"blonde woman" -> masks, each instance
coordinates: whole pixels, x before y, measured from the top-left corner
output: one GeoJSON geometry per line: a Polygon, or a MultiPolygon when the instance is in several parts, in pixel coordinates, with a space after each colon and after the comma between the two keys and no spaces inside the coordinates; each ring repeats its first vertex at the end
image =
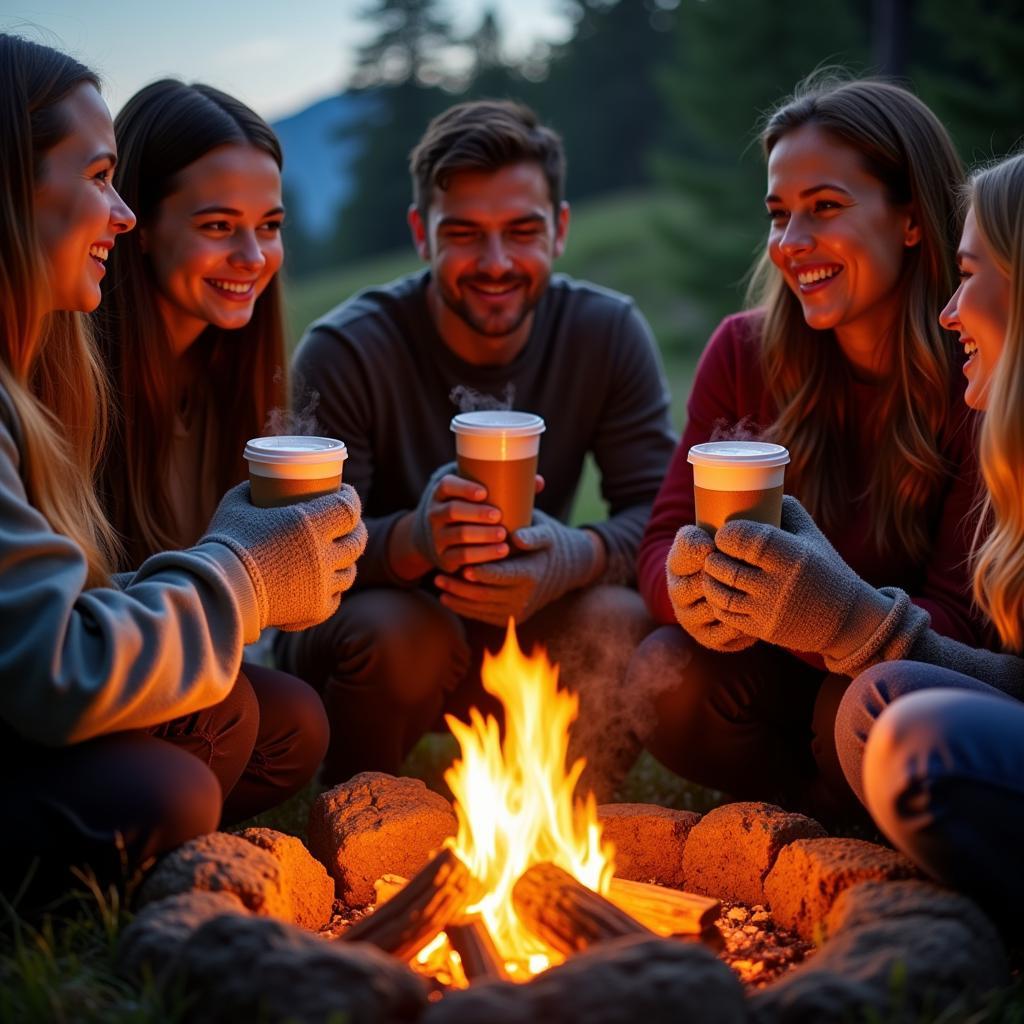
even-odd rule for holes
{"type": "MultiPolygon", "coordinates": [[[[111,183],[117,156],[114,129],[93,73],[61,52],[0,33],[0,338],[0,810],[6,826],[0,853],[0,888],[19,885],[31,860],[42,862],[37,880],[60,884],[68,865],[88,863],[101,875],[133,869],[173,845],[216,827],[244,773],[273,773],[278,752],[254,749],[259,724],[253,692],[239,672],[242,648],[268,626],[300,628],[326,619],[354,578],[353,564],[366,542],[357,497],[352,490],[276,511],[253,508],[245,485],[228,492],[199,543],[187,550],[155,554],[134,573],[112,578],[118,542],[98,503],[92,482],[106,423],[104,378],[81,315],[98,307],[109,251],[136,220],[111,183]]],[[[273,789],[262,788],[263,807],[273,802],[273,789]]],[[[255,810],[251,785],[244,805],[255,810]]]]}
{"type": "MultiPolygon", "coordinates": [[[[721,436],[758,436],[784,443],[792,453],[785,489],[798,496],[861,581],[904,588],[944,634],[972,643],[980,640],[964,563],[970,540],[960,527],[974,496],[975,458],[951,339],[933,319],[949,292],[959,222],[954,197],[963,175],[947,133],[929,109],[908,91],[883,82],[816,80],[806,84],[772,114],[761,137],[767,168],[768,236],[750,311],[727,318],[708,343],[695,374],[685,432],[654,506],[639,554],[638,583],[660,627],[636,650],[627,679],[636,712],[635,730],[656,757],[683,777],[746,799],[766,799],[827,817],[860,812],[839,767],[833,740],[834,712],[852,673],[845,657],[858,632],[855,615],[827,653],[813,632],[828,625],[813,610],[792,602],[786,614],[759,626],[717,607],[706,587],[715,545],[724,551],[737,524],[728,524],[714,540],[694,524],[693,482],[688,447],[721,436]]],[[[729,550],[738,562],[757,553],[738,538],[729,550]]],[[[786,505],[783,527],[796,529],[786,505]]]]}
{"type": "Polygon", "coordinates": [[[980,448],[985,497],[973,559],[975,598],[997,629],[1004,653],[972,650],[927,630],[927,617],[909,607],[883,647],[863,652],[864,664],[887,657],[914,659],[881,663],[855,678],[843,700],[837,720],[837,741],[846,777],[887,837],[933,877],[972,893],[998,914],[1017,914],[1024,906],[1024,609],[1024,155],[1015,156],[975,176],[969,188],[970,203],[958,256],[961,283],[941,315],[943,325],[959,334],[965,352],[966,402],[985,412],[980,448]]]}

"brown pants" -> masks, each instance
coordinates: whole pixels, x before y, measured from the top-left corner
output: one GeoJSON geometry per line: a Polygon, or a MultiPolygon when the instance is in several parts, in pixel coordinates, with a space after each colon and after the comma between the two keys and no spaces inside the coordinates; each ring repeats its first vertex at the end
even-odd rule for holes
{"type": "Polygon", "coordinates": [[[864,821],[863,811],[846,783],[836,749],[834,730],[837,708],[850,679],[826,673],[778,647],[760,643],[738,653],[722,653],[704,648],[678,626],[662,626],[650,634],[635,652],[626,677],[627,696],[637,715],[637,732],[653,755],[665,766],[690,781],[725,792],[737,799],[770,801],[788,809],[804,811],[833,826],[864,821]]]}
{"type": "Polygon", "coordinates": [[[322,705],[315,693],[298,679],[258,666],[244,665],[233,689],[221,703],[150,730],[111,734],[63,748],[48,748],[21,739],[5,728],[0,756],[0,815],[5,823],[0,854],[4,892],[14,892],[36,860],[36,892],[57,891],[68,883],[67,867],[88,864],[102,880],[117,880],[157,855],[228,822],[243,820],[284,800],[310,781],[327,747],[328,729],[322,705]]]}
{"type": "MultiPolygon", "coordinates": [[[[368,770],[397,774],[406,755],[425,732],[444,728],[443,716],[446,712],[466,721],[471,706],[498,715],[497,701],[481,688],[480,669],[484,650],[497,651],[504,639],[504,630],[456,616],[426,590],[370,589],[347,595],[338,612],[324,624],[300,634],[281,634],[276,648],[281,666],[307,680],[322,696],[331,724],[331,740],[322,780],[331,784],[368,770]]],[[[640,745],[627,737],[621,685],[631,652],[653,626],[637,592],[618,586],[598,586],[573,592],[539,612],[517,630],[520,644],[526,652],[538,643],[547,648],[550,659],[560,665],[560,681],[580,695],[580,711],[570,744],[570,757],[584,755],[589,763],[583,779],[604,800],[630,765],[640,745]]]]}

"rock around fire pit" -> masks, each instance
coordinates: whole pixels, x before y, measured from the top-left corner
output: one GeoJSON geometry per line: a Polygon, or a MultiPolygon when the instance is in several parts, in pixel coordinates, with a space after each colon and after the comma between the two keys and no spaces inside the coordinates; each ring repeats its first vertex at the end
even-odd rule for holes
{"type": "Polygon", "coordinates": [[[366,773],[321,795],[311,812],[310,855],[298,840],[264,829],[202,837],[168,856],[149,877],[140,897],[145,904],[122,937],[121,964],[126,972],[152,971],[161,982],[179,984],[195,998],[188,1019],[198,1023],[247,1019],[317,1023],[339,1017],[354,1024],[409,1021],[423,1024],[602,1024],[695,1020],[711,1022],[835,1022],[861,1018],[869,1008],[886,1020],[917,1020],[923,1011],[960,1002],[967,1008],[982,994],[1008,982],[1005,954],[992,924],[970,900],[921,880],[900,854],[859,840],[829,838],[815,821],[765,804],[729,804],[703,816],[644,805],[606,805],[600,809],[605,833],[616,845],[617,877],[710,895],[723,902],[724,961],[699,943],[640,936],[604,942],[523,984],[490,980],[438,997],[411,967],[367,944],[331,941],[372,910],[375,881],[386,875],[412,876],[456,827],[450,806],[416,781],[366,773]],[[751,927],[769,936],[790,931],[797,939],[776,949],[760,944],[761,961],[742,944],[751,927]]]}

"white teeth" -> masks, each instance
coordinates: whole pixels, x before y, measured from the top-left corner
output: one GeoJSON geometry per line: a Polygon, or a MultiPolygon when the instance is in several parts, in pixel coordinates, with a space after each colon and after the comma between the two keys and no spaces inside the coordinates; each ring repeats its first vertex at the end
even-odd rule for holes
{"type": "Polygon", "coordinates": [[[977,352],[978,346],[974,340],[963,341],[964,352],[966,356],[971,356],[977,352]]]}
{"type": "Polygon", "coordinates": [[[235,282],[220,280],[208,279],[210,283],[219,289],[238,294],[243,294],[249,292],[252,288],[252,282],[246,283],[235,282]]]}
{"type": "Polygon", "coordinates": [[[109,253],[109,248],[100,246],[94,245],[89,247],[89,255],[103,261],[107,260],[109,253]]]}
{"type": "Polygon", "coordinates": [[[819,281],[833,277],[842,268],[834,267],[828,268],[820,268],[810,271],[800,273],[796,276],[799,284],[804,285],[815,283],[819,281]]]}

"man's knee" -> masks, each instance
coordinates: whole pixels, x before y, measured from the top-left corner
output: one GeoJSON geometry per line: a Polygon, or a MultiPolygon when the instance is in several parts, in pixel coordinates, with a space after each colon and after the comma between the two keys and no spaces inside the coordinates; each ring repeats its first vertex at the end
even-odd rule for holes
{"type": "Polygon", "coordinates": [[[461,622],[432,596],[420,590],[380,589],[368,590],[346,598],[338,612],[328,622],[314,629],[302,664],[295,664],[293,669],[322,691],[335,686],[370,689],[402,705],[418,703],[435,690],[452,688],[469,666],[469,650],[461,622]]]}

